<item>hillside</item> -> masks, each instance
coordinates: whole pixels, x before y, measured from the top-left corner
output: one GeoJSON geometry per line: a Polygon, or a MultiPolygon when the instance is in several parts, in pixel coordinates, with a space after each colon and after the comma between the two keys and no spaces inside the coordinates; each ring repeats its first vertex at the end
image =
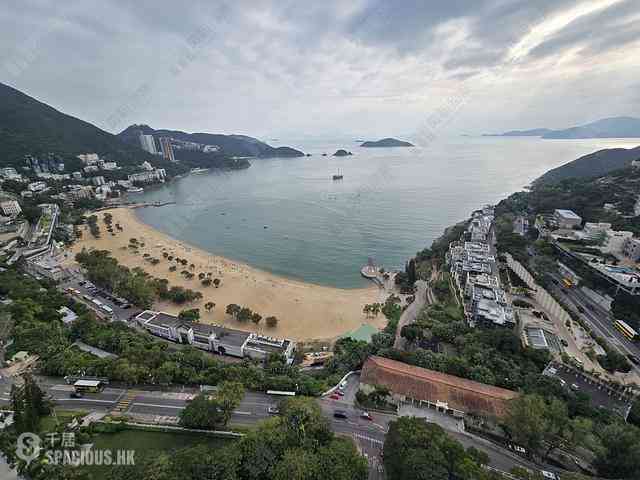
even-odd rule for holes
{"type": "Polygon", "coordinates": [[[299,157],[304,156],[304,152],[288,147],[273,147],[255,138],[242,135],[230,135],[203,133],[188,133],[181,131],[158,129],[154,129],[147,125],[131,125],[117,135],[120,139],[130,144],[138,145],[138,135],[141,132],[147,135],[152,135],[156,138],[163,137],[170,137],[177,140],[202,144],[207,145],[216,145],[220,147],[222,153],[229,156],[250,157],[299,157]]]}
{"type": "Polygon", "coordinates": [[[485,134],[482,136],[538,136],[544,139],[577,139],[600,138],[640,138],[640,119],[632,117],[613,117],[603,119],[587,124],[573,127],[565,129],[555,130],[544,128],[540,128],[528,130],[514,130],[502,133],[494,134],[485,134]]]}
{"type": "Polygon", "coordinates": [[[81,153],[94,152],[105,158],[116,161],[123,167],[138,165],[146,160],[157,166],[168,167],[173,170],[164,160],[150,155],[137,147],[126,143],[116,136],[80,119],[65,114],[11,87],[0,83],[0,166],[10,166],[19,167],[23,166],[23,158],[27,153],[36,155],[52,152],[68,158],[81,153]]]}
{"type": "Polygon", "coordinates": [[[610,172],[630,166],[632,161],[640,159],[640,146],[632,149],[617,148],[609,149],[605,149],[586,155],[554,169],[550,170],[534,181],[534,184],[545,184],[556,183],[569,178],[587,178],[605,175],[610,172]]]}
{"type": "Polygon", "coordinates": [[[369,148],[376,147],[413,147],[414,145],[408,142],[399,140],[394,138],[386,138],[376,141],[366,141],[359,146],[369,148]]]}

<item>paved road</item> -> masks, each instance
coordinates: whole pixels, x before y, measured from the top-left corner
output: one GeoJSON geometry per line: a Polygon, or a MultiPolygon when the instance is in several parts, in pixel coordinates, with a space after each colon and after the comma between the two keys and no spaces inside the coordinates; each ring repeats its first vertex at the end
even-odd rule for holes
{"type": "MultiPolygon", "coordinates": [[[[104,412],[113,411],[119,403],[126,402],[125,413],[143,416],[150,420],[167,422],[176,421],[179,413],[198,391],[194,389],[184,389],[176,391],[164,391],[107,387],[102,392],[85,395],[81,400],[69,397],[73,387],[50,377],[39,378],[39,382],[55,401],[59,408],[104,412]]],[[[362,411],[354,406],[353,398],[359,382],[358,375],[349,378],[345,396],[338,399],[323,398],[318,400],[322,410],[329,420],[332,428],[336,433],[352,437],[366,456],[369,463],[370,479],[383,479],[383,474],[381,453],[389,423],[398,417],[394,414],[372,413],[372,421],[361,417],[362,411]],[[334,410],[344,410],[349,418],[343,419],[333,418],[334,410]]],[[[430,410],[425,412],[428,420],[439,424],[466,447],[473,446],[488,453],[492,467],[507,471],[517,465],[532,467],[527,461],[487,441],[461,431],[455,422],[451,422],[451,417],[430,410]]],[[[268,408],[277,405],[282,398],[256,392],[247,392],[244,398],[233,414],[230,423],[237,425],[252,425],[269,417],[268,408]]],[[[9,395],[11,384],[5,379],[0,379],[0,404],[8,407],[9,395]]]]}
{"type": "MultiPolygon", "coordinates": [[[[623,336],[613,325],[615,318],[606,310],[592,300],[578,288],[566,289],[554,284],[552,289],[556,295],[569,305],[575,305],[575,312],[583,318],[590,326],[593,329],[610,344],[625,356],[631,354],[640,358],[640,347],[623,336]],[[578,307],[582,308],[583,312],[579,311],[578,307]]],[[[631,364],[635,371],[640,373],[640,366],[631,364]]],[[[552,275],[557,281],[561,281],[560,277],[552,275]]]]}
{"type": "Polygon", "coordinates": [[[394,348],[399,349],[403,349],[404,347],[405,340],[401,335],[401,331],[403,326],[411,324],[415,321],[418,314],[424,306],[427,300],[427,291],[429,287],[428,283],[418,279],[415,283],[416,288],[415,299],[404,311],[401,316],[398,323],[394,345],[394,348]]]}

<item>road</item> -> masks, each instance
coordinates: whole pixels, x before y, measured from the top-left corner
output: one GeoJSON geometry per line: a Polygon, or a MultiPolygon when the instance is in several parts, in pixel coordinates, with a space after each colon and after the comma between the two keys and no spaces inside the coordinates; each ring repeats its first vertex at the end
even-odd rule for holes
{"type": "MultiPolygon", "coordinates": [[[[102,412],[112,412],[119,406],[123,407],[122,412],[128,415],[134,415],[149,422],[176,423],[179,413],[199,391],[193,388],[175,389],[171,391],[149,390],[142,388],[125,388],[109,386],[99,393],[87,394],[82,398],[77,399],[69,397],[74,388],[58,378],[38,377],[38,382],[55,401],[58,409],[79,410],[102,412]]],[[[359,386],[359,377],[355,375],[349,377],[344,396],[339,399],[322,398],[317,401],[335,433],[352,437],[368,460],[370,479],[383,479],[381,452],[390,422],[397,418],[396,414],[372,413],[372,420],[363,418],[361,409],[355,407],[353,401],[359,386]],[[334,410],[343,410],[348,415],[346,419],[333,418],[334,410]]],[[[425,412],[427,420],[439,424],[466,447],[473,446],[488,453],[492,467],[507,471],[518,465],[532,468],[531,464],[524,459],[489,442],[462,431],[451,421],[451,417],[431,410],[425,412]]],[[[245,396],[232,415],[230,423],[234,425],[254,425],[270,416],[268,408],[276,405],[283,399],[258,392],[246,392],[245,396]]],[[[8,407],[11,384],[7,379],[0,379],[0,404],[8,407]]]]}
{"type": "MultiPolygon", "coordinates": [[[[630,341],[620,332],[613,326],[614,318],[610,313],[592,300],[583,292],[578,288],[562,288],[554,283],[552,288],[555,294],[567,304],[575,306],[575,312],[583,318],[590,326],[593,329],[611,345],[624,355],[633,355],[640,358],[640,347],[636,344],[630,341]],[[579,307],[583,310],[582,312],[577,308],[579,307]]],[[[558,283],[562,280],[559,276],[551,275],[558,283]]],[[[632,365],[636,372],[640,373],[640,368],[636,365],[632,365]]]]}
{"type": "Polygon", "coordinates": [[[394,349],[403,349],[404,347],[405,340],[401,335],[401,331],[404,326],[415,322],[417,316],[424,306],[426,302],[429,288],[429,284],[421,279],[415,282],[416,292],[415,299],[402,313],[398,323],[394,345],[394,349]]]}

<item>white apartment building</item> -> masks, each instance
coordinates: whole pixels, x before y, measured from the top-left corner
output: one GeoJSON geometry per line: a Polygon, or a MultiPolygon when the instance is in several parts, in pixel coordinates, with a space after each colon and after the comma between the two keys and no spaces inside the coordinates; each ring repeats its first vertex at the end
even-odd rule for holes
{"type": "Polygon", "coordinates": [[[37,181],[28,184],[28,190],[32,192],[39,192],[43,191],[47,189],[47,186],[45,182],[41,181],[37,181]]]}
{"type": "Polygon", "coordinates": [[[582,218],[574,212],[570,210],[562,209],[556,209],[554,212],[554,218],[557,223],[559,228],[566,229],[572,229],[573,227],[580,226],[582,222],[582,218]]]}
{"type": "Polygon", "coordinates": [[[18,202],[14,200],[10,200],[8,201],[0,202],[0,210],[2,210],[3,214],[10,217],[19,215],[22,211],[20,206],[18,202]]]}
{"type": "Polygon", "coordinates": [[[156,147],[155,141],[153,135],[147,135],[140,133],[139,138],[141,148],[149,153],[156,155],[158,153],[156,147]]]}
{"type": "Polygon", "coordinates": [[[94,165],[98,163],[99,159],[99,155],[95,153],[84,153],[86,154],[81,154],[76,156],[86,165],[94,165]]]}

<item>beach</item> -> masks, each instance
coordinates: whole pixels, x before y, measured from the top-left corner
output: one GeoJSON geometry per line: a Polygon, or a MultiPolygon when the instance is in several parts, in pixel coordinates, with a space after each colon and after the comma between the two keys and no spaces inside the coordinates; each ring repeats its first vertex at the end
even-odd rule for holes
{"type": "Polygon", "coordinates": [[[384,327],[387,319],[380,313],[377,318],[366,318],[362,311],[364,304],[384,301],[386,294],[372,283],[371,287],[355,289],[341,289],[307,283],[275,275],[232,260],[217,256],[171,237],[141,222],[130,208],[116,208],[97,213],[102,238],[95,239],[85,226],[81,238],[71,248],[73,255],[83,249],[107,250],[122,264],[130,268],[140,267],[152,276],[167,279],[171,286],[177,285],[199,291],[204,295],[201,301],[180,305],[167,302],[158,302],[153,306],[157,310],[177,314],[181,309],[200,308],[201,323],[215,323],[234,328],[302,341],[307,340],[332,340],[365,324],[380,328],[384,327]],[[272,315],[278,318],[278,325],[274,328],[267,328],[263,321],[257,326],[250,322],[239,323],[224,312],[228,303],[245,306],[262,315],[263,319],[272,315]],[[180,273],[182,267],[171,273],[168,268],[176,263],[163,258],[163,252],[182,258],[195,265],[195,279],[187,280],[180,273]],[[202,286],[197,276],[201,272],[221,280],[220,288],[202,286]],[[113,224],[119,224],[123,231],[114,228],[115,237],[107,231],[102,217],[108,211],[113,217],[113,224]],[[145,245],[136,253],[127,247],[132,237],[145,245]],[[155,267],[143,258],[144,253],[161,260],[155,267]],[[210,313],[203,308],[206,302],[213,302],[217,305],[210,313]]]}

